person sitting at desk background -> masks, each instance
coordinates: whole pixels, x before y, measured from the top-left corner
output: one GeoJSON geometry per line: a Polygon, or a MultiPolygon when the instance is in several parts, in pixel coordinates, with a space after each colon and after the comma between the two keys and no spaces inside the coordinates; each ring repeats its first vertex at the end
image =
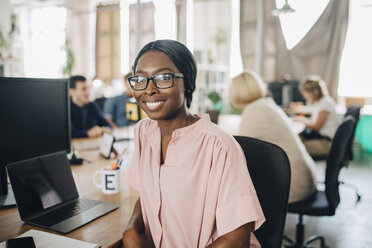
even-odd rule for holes
{"type": "Polygon", "coordinates": [[[335,104],[335,101],[328,94],[328,92],[324,82],[320,76],[312,75],[305,77],[300,81],[299,88],[301,93],[307,102],[311,104],[311,119],[301,116],[295,117],[294,120],[302,122],[305,124],[306,128],[300,135],[303,142],[310,155],[315,156],[327,156],[330,150],[332,141],[338,126],[335,104]]]}
{"type": "Polygon", "coordinates": [[[149,117],[142,120],[135,126],[134,136],[135,150],[132,160],[125,173],[124,182],[135,188],[140,196],[136,203],[132,217],[123,235],[123,247],[260,247],[253,233],[265,221],[255,190],[248,172],[244,154],[234,138],[212,123],[208,115],[194,115],[189,112],[197,74],[196,62],[190,51],[181,43],[171,40],[157,40],[144,46],[136,57],[134,64],[134,76],[129,79],[136,101],[149,117]]]}
{"type": "Polygon", "coordinates": [[[70,87],[69,91],[71,98],[70,104],[71,112],[71,138],[90,137],[96,137],[101,135],[105,132],[111,132],[111,126],[104,117],[102,113],[96,103],[89,101],[89,89],[85,77],[77,75],[70,78],[70,87]]]}
{"type": "Polygon", "coordinates": [[[291,129],[291,121],[280,107],[269,97],[265,97],[266,93],[266,85],[256,73],[251,71],[242,73],[232,79],[230,89],[229,96],[234,106],[242,110],[242,119],[239,129],[239,135],[251,137],[255,138],[278,145],[286,152],[290,162],[292,173],[289,200],[290,203],[307,199],[315,193],[315,181],[312,170],[316,165],[306,150],[298,135],[291,129]]]}
{"type": "Polygon", "coordinates": [[[124,76],[125,89],[124,93],[118,96],[110,98],[105,101],[104,108],[104,115],[105,117],[112,127],[116,128],[130,125],[135,123],[135,122],[128,120],[126,114],[126,103],[127,103],[129,99],[133,97],[132,90],[130,86],[127,78],[133,74],[129,73],[124,76]]]}

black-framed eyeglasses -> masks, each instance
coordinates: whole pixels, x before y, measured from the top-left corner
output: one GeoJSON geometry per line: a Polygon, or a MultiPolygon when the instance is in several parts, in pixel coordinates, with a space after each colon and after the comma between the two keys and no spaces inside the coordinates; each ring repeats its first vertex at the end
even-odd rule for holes
{"type": "Polygon", "coordinates": [[[132,89],[135,91],[141,91],[146,89],[150,80],[152,80],[155,86],[160,89],[164,89],[173,87],[174,83],[174,78],[182,78],[184,77],[182,73],[160,73],[162,74],[157,74],[151,77],[143,76],[142,75],[134,76],[129,77],[128,80],[132,89]]]}

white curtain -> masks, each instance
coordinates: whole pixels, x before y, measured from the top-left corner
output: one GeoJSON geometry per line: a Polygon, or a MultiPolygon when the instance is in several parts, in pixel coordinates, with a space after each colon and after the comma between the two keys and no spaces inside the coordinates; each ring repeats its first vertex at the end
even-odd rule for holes
{"type": "Polygon", "coordinates": [[[258,70],[265,80],[268,82],[277,80],[281,75],[290,74],[294,80],[298,80],[307,75],[312,74],[316,74],[322,76],[326,82],[331,96],[337,99],[337,93],[339,74],[340,61],[344,44],[347,28],[349,9],[349,0],[331,0],[321,16],[307,34],[295,47],[290,50],[286,48],[285,42],[278,17],[273,17],[270,12],[276,7],[275,0],[266,1],[262,1],[263,20],[262,27],[263,38],[261,44],[255,44],[256,39],[255,35],[259,34],[257,27],[257,10],[256,5],[258,0],[241,0],[241,49],[244,68],[258,70]],[[257,59],[257,51],[261,51],[256,46],[261,49],[262,58],[260,59],[259,68],[255,68],[254,64],[257,59]]]}

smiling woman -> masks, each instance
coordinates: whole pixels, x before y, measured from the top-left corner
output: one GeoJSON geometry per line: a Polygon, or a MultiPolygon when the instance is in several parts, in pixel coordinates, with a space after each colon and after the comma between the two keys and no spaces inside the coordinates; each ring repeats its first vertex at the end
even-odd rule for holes
{"type": "Polygon", "coordinates": [[[123,247],[142,244],[148,247],[214,247],[221,244],[233,247],[259,247],[258,241],[251,232],[257,229],[265,220],[246,166],[244,155],[234,139],[211,122],[208,115],[194,115],[189,112],[197,72],[195,61],[190,51],[181,43],[171,40],[157,40],[144,46],[137,56],[134,65],[134,76],[129,79],[136,101],[149,117],[139,122],[135,128],[135,151],[130,165],[126,172],[124,180],[138,191],[140,196],[135,207],[132,218],[123,234],[123,247]]]}
{"type": "MultiPolygon", "coordinates": [[[[175,79],[174,75],[184,75],[179,72],[178,71],[177,67],[173,64],[165,53],[158,51],[151,51],[146,53],[141,57],[136,69],[136,74],[144,74],[141,76],[133,76],[130,80],[134,90],[134,96],[140,106],[147,114],[152,119],[159,120],[163,119],[176,118],[180,115],[186,115],[185,100],[185,90],[180,76],[175,79]],[[148,80],[152,80],[153,84],[148,84],[148,80]],[[155,75],[151,77],[147,77],[143,75],[155,75]],[[163,80],[166,76],[169,80],[163,80]],[[162,81],[166,87],[162,87],[162,81]],[[175,80],[178,82],[173,86],[175,80]],[[138,90],[139,86],[143,89],[138,90]]],[[[189,118],[196,122],[196,117],[189,115],[189,118]]]]}

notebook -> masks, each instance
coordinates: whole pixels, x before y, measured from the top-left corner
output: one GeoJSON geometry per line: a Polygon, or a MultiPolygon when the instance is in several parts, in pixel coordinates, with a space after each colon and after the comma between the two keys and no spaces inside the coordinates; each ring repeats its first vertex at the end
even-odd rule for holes
{"type": "Polygon", "coordinates": [[[65,152],[58,152],[18,162],[8,164],[6,167],[12,187],[20,216],[21,220],[26,223],[42,227],[64,233],[68,233],[89,222],[118,208],[118,205],[106,202],[80,198],[75,184],[70,166],[65,152]]]}
{"type": "MultiPolygon", "coordinates": [[[[73,248],[95,248],[102,247],[98,244],[95,244],[88,242],[80,240],[70,238],[60,235],[58,235],[42,231],[32,229],[18,236],[17,238],[26,237],[32,237],[36,247],[39,248],[51,248],[49,247],[57,248],[66,248],[64,247],[73,248]]],[[[6,248],[5,243],[5,242],[1,243],[0,244],[0,248],[6,248]]]]}

